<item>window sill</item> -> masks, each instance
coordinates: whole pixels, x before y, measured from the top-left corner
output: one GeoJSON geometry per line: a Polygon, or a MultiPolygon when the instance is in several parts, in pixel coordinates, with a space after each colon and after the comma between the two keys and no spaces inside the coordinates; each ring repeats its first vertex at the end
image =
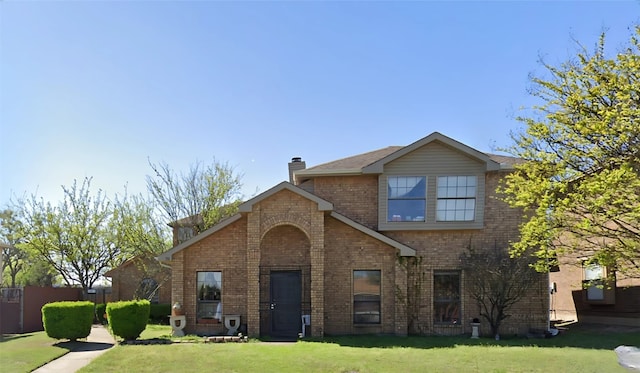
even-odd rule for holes
{"type": "Polygon", "coordinates": [[[385,222],[379,222],[379,230],[382,231],[415,230],[464,230],[468,229],[471,230],[484,229],[483,221],[452,222],[389,222],[383,221],[385,222]]]}
{"type": "Polygon", "coordinates": [[[199,324],[220,324],[220,321],[217,319],[212,319],[200,318],[202,319],[197,319],[196,323],[199,324]]]}
{"type": "Polygon", "coordinates": [[[459,323],[446,323],[434,322],[433,326],[435,327],[444,328],[461,328],[464,326],[459,323]]]}
{"type": "Polygon", "coordinates": [[[359,324],[354,323],[353,326],[355,328],[372,328],[381,327],[382,324],[380,323],[371,323],[367,324],[363,323],[357,323],[359,324]]]}

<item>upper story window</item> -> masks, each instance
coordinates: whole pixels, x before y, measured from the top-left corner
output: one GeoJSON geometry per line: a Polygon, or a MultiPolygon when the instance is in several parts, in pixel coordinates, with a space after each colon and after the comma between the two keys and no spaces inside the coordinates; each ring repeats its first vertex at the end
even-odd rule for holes
{"type": "Polygon", "coordinates": [[[194,231],[193,227],[189,226],[186,226],[182,227],[178,227],[178,244],[179,244],[186,241],[190,239],[194,236],[194,231]]]}
{"type": "Polygon", "coordinates": [[[388,179],[388,214],[387,221],[391,222],[406,221],[415,221],[424,222],[426,213],[426,177],[422,176],[390,176],[388,179]]]}
{"type": "Polygon", "coordinates": [[[437,196],[436,221],[473,221],[475,218],[476,196],[477,188],[477,176],[439,176],[437,179],[437,196]]]}

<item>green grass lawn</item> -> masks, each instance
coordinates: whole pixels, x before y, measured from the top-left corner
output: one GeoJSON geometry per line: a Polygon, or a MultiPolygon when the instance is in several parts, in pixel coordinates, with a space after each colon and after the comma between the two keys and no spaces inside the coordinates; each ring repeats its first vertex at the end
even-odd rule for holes
{"type": "Polygon", "coordinates": [[[290,345],[258,344],[194,344],[143,346],[120,346],[104,354],[80,372],[169,372],[178,371],[201,372],[434,372],[625,372],[617,365],[614,351],[573,348],[518,347],[496,346],[468,346],[462,345],[440,348],[424,348],[406,347],[380,348],[352,347],[342,346],[336,343],[317,343],[302,342],[290,345]]]}
{"type": "MultiPolygon", "coordinates": [[[[295,343],[265,343],[261,342],[216,344],[212,343],[176,343],[169,345],[120,345],[111,349],[84,368],[80,372],[223,372],[483,372],[626,372],[618,364],[613,349],[619,345],[640,345],[640,333],[596,330],[576,327],[557,337],[549,339],[528,339],[514,338],[497,341],[490,339],[471,340],[467,337],[412,337],[360,336],[326,338],[322,340],[308,340],[295,343]]],[[[61,342],[48,338],[44,332],[5,337],[0,343],[0,372],[28,372],[67,352],[70,342],[61,342]]],[[[148,325],[140,339],[169,338],[169,326],[148,325]]],[[[183,341],[198,339],[190,336],[183,341]]]]}
{"type": "MultiPolygon", "coordinates": [[[[60,341],[48,337],[45,332],[35,332],[15,335],[5,335],[0,341],[0,372],[29,372],[69,352],[74,343],[64,340],[60,341]]],[[[148,325],[144,332],[142,333],[141,338],[145,339],[162,338],[167,338],[171,335],[171,330],[169,326],[157,325],[148,325]]]]}
{"type": "Polygon", "coordinates": [[[58,341],[47,336],[45,332],[36,332],[16,335],[6,335],[0,342],[0,371],[5,372],[30,372],[35,369],[56,358],[63,355],[69,351],[69,342],[58,343],[58,341]]]}
{"type": "MultiPolygon", "coordinates": [[[[321,341],[308,341],[293,343],[236,343],[216,344],[186,343],[167,345],[136,345],[118,346],[101,356],[79,372],[171,372],[175,371],[210,372],[432,372],[626,372],[618,364],[613,348],[621,344],[640,345],[640,333],[610,332],[603,335],[596,331],[577,329],[551,339],[506,339],[499,341],[488,339],[472,340],[467,337],[380,337],[368,336],[327,338],[321,341]]],[[[149,330],[151,334],[162,335],[167,333],[160,330],[149,330]]]]}

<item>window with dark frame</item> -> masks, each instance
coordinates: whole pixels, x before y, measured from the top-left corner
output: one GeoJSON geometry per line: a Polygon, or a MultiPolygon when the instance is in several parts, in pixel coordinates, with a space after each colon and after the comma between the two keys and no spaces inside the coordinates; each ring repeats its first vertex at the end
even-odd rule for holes
{"type": "Polygon", "coordinates": [[[434,324],[459,324],[460,318],[461,303],[460,272],[434,272],[433,296],[434,324]]]}
{"type": "Polygon", "coordinates": [[[475,218],[475,211],[477,187],[477,176],[439,176],[437,179],[437,194],[436,221],[473,221],[475,218]]]}
{"type": "Polygon", "coordinates": [[[387,178],[388,186],[388,222],[404,222],[411,221],[424,222],[426,214],[426,176],[390,176],[387,178]]]}
{"type": "Polygon", "coordinates": [[[212,271],[210,272],[197,272],[197,318],[199,322],[204,322],[217,320],[217,322],[222,322],[222,305],[221,301],[222,285],[222,273],[219,271],[212,271]]]}
{"type": "Polygon", "coordinates": [[[378,324],[382,321],[380,313],[381,309],[380,299],[381,281],[381,270],[353,270],[353,320],[354,324],[378,324]]]}

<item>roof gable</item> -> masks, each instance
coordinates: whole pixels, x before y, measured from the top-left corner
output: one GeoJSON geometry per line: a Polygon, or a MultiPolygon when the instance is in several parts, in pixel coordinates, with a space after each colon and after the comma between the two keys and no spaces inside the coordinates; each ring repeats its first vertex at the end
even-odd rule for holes
{"type": "Polygon", "coordinates": [[[331,216],[336,219],[370,236],[399,250],[401,256],[416,256],[416,250],[375,231],[353,220],[333,211],[333,205],[326,201],[287,182],[282,182],[265,192],[247,201],[240,205],[238,214],[224,220],[212,227],[188,240],[157,256],[158,261],[168,261],[172,259],[172,255],[210,236],[242,218],[242,215],[252,211],[254,205],[283,190],[287,190],[297,194],[317,203],[319,211],[331,211],[331,216]]]}
{"type": "Polygon", "coordinates": [[[411,152],[424,146],[432,142],[436,141],[441,143],[472,158],[476,159],[486,164],[486,171],[494,171],[500,169],[500,163],[495,161],[488,155],[459,142],[437,132],[433,133],[417,141],[390,154],[367,166],[362,169],[362,174],[380,174],[384,172],[384,166],[389,163],[406,155],[411,152]]]}
{"type": "Polygon", "coordinates": [[[494,171],[502,169],[512,169],[514,165],[522,161],[518,158],[502,155],[484,153],[450,138],[438,132],[433,133],[407,146],[392,146],[332,161],[308,168],[294,171],[295,178],[298,184],[309,178],[324,176],[337,176],[371,174],[383,174],[384,165],[428,144],[435,141],[471,158],[485,164],[487,171],[494,171]]]}
{"type": "Polygon", "coordinates": [[[252,211],[254,205],[266,199],[283,190],[288,190],[314,202],[317,203],[319,211],[329,211],[333,210],[333,204],[314,195],[285,181],[251,199],[243,203],[239,206],[238,213],[224,220],[186,241],[159,255],[157,259],[161,261],[171,260],[172,255],[210,236],[242,218],[242,214],[248,213],[252,211]]]}
{"type": "Polygon", "coordinates": [[[172,259],[172,255],[202,240],[226,227],[242,218],[242,214],[238,213],[228,218],[223,220],[222,221],[188,240],[183,242],[169,250],[159,255],[156,259],[160,261],[167,261],[172,259]]]}
{"type": "Polygon", "coordinates": [[[289,182],[284,181],[270,189],[245,202],[240,205],[238,211],[241,213],[251,212],[254,205],[266,199],[283,190],[287,190],[299,195],[318,204],[318,211],[329,211],[333,210],[333,204],[319,197],[289,183],[289,182]]]}
{"type": "Polygon", "coordinates": [[[109,277],[109,278],[113,277],[116,273],[121,271],[133,264],[137,262],[144,262],[148,263],[156,258],[147,256],[143,257],[142,255],[136,255],[126,260],[118,266],[112,268],[103,274],[104,277],[109,277]]]}

